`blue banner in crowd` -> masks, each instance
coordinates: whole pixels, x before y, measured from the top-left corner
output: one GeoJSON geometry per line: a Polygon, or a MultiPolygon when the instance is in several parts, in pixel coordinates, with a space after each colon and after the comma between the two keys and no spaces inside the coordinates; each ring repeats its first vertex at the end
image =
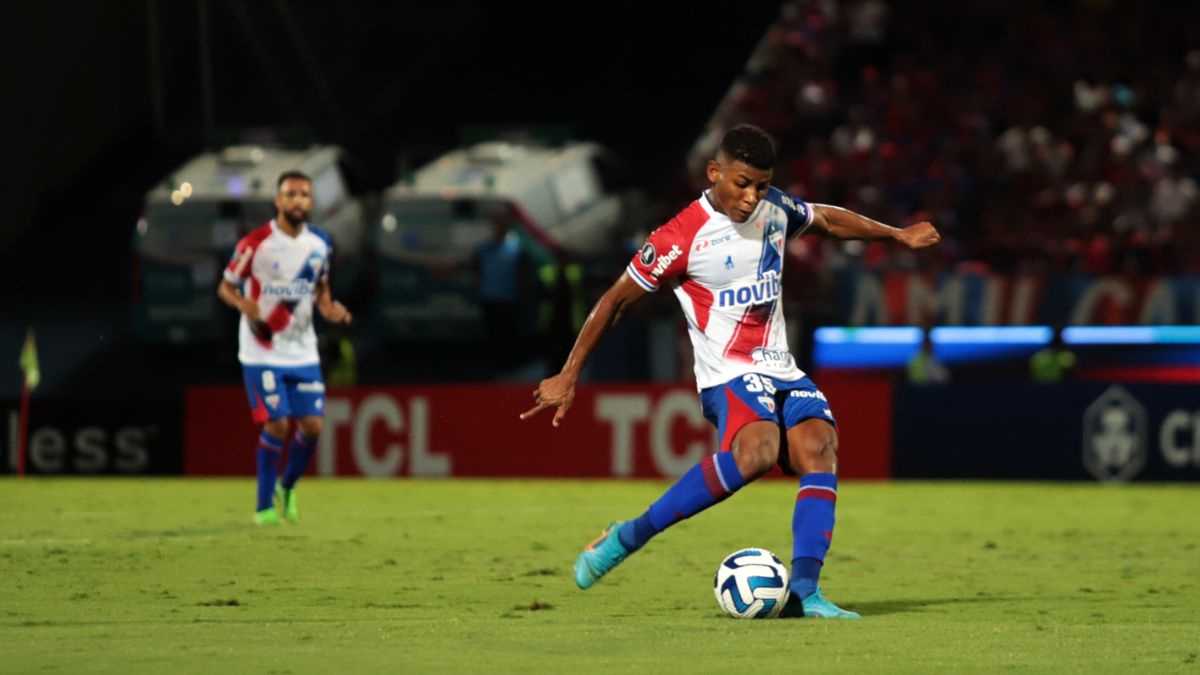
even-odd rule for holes
{"type": "Polygon", "coordinates": [[[1093,277],[1074,275],[1045,276],[960,273],[935,275],[912,272],[875,272],[852,270],[837,274],[838,322],[848,326],[933,325],[1075,325],[1200,324],[1200,276],[1158,277],[1093,277]]]}

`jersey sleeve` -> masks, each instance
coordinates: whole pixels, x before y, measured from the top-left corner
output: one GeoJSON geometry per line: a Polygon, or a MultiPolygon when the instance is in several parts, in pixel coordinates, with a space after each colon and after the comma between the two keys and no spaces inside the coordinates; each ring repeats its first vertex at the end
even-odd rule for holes
{"type": "Polygon", "coordinates": [[[691,243],[677,217],[652,232],[639,252],[635,254],[627,267],[627,274],[646,291],[651,292],[658,290],[662,282],[681,276],[686,272],[688,260],[687,252],[691,243]]]}
{"type": "Polygon", "coordinates": [[[800,198],[788,194],[775,188],[771,188],[767,198],[782,208],[787,213],[787,222],[786,237],[790,238],[801,235],[811,226],[814,216],[812,205],[800,198]]]}
{"type": "Polygon", "coordinates": [[[247,235],[238,242],[231,258],[224,271],[224,278],[231,283],[238,285],[242,284],[250,274],[251,264],[259,242],[262,238],[251,235],[247,235]]]}

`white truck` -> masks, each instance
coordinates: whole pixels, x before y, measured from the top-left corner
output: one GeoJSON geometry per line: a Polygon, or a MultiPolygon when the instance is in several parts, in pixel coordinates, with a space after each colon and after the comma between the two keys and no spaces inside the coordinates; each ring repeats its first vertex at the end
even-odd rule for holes
{"type": "Polygon", "coordinates": [[[594,143],[577,142],[551,147],[528,143],[493,141],[455,150],[418,169],[384,192],[381,219],[373,226],[378,255],[380,292],[375,301],[381,327],[388,336],[463,340],[480,339],[476,278],[467,264],[475,250],[492,236],[495,220],[506,220],[535,265],[547,264],[559,253],[581,260],[611,251],[613,237],[629,219],[630,211],[637,208],[637,193],[627,188],[622,165],[608,150],[594,143]]]}

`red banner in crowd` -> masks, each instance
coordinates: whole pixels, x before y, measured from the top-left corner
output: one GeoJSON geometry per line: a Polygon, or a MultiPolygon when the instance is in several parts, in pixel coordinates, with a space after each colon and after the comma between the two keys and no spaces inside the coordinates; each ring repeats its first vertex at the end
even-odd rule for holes
{"type": "MultiPolygon", "coordinates": [[[[715,448],[715,430],[703,417],[696,390],[676,385],[580,386],[573,406],[560,428],[551,426],[553,410],[523,422],[517,416],[531,406],[533,385],[475,385],[329,389],[325,404],[325,426],[310,471],[323,475],[386,477],[399,476],[548,477],[677,477],[715,448]]],[[[253,475],[257,429],[251,419],[243,389],[235,387],[193,387],[186,393],[185,473],[189,475],[253,475]]],[[[840,474],[850,478],[886,478],[890,475],[891,385],[884,382],[822,383],[840,423],[840,474]]]]}

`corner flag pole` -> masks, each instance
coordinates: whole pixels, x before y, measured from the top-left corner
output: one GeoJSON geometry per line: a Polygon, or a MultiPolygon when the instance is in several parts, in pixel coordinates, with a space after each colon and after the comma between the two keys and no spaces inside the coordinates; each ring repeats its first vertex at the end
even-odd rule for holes
{"type": "Polygon", "coordinates": [[[25,469],[25,460],[27,445],[28,415],[29,409],[30,393],[29,378],[27,374],[23,376],[23,383],[20,406],[20,412],[18,432],[18,449],[16,457],[16,473],[18,477],[24,477],[25,469]]]}
{"type": "Polygon", "coordinates": [[[30,326],[19,359],[19,365],[23,372],[23,380],[18,437],[18,447],[15,470],[18,477],[24,477],[28,427],[28,416],[30,404],[30,394],[40,381],[40,371],[36,348],[36,341],[34,329],[30,326]]]}

